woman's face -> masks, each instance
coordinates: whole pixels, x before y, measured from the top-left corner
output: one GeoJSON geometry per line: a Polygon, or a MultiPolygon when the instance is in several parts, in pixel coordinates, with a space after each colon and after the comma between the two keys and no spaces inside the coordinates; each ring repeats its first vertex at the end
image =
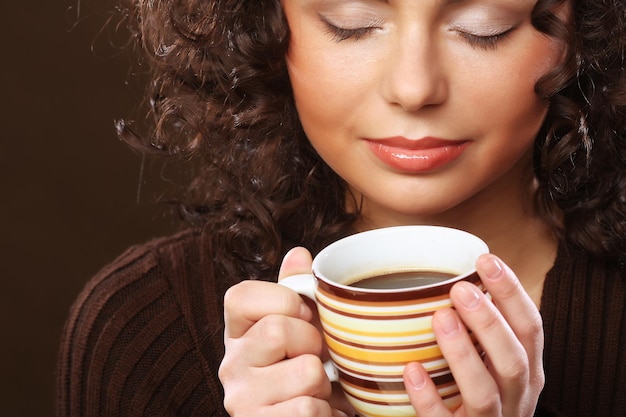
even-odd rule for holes
{"type": "Polygon", "coordinates": [[[467,211],[478,204],[503,198],[503,190],[519,192],[531,163],[530,148],[546,114],[546,106],[533,91],[536,81],[557,63],[562,54],[560,45],[536,30],[529,19],[536,0],[283,0],[283,6],[291,31],[291,41],[287,59],[289,74],[300,119],[310,141],[320,155],[347,183],[363,204],[363,213],[373,227],[432,219],[462,208],[467,211]]]}

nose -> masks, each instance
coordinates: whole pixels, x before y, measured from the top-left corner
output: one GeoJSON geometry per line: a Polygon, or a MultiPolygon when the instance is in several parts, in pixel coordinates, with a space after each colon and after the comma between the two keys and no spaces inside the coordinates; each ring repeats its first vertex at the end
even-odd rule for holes
{"type": "Polygon", "coordinates": [[[382,95],[388,103],[400,107],[409,112],[414,112],[425,106],[430,106],[440,104],[446,100],[448,93],[448,84],[445,71],[441,63],[439,53],[432,40],[427,35],[417,36],[413,35],[396,38],[386,65],[382,83],[382,95]]]}

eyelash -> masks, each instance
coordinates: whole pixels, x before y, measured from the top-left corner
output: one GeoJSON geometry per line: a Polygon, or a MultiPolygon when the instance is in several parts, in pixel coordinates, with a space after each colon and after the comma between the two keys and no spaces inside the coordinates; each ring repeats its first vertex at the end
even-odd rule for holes
{"type": "Polygon", "coordinates": [[[480,48],[486,50],[495,50],[500,42],[503,40],[513,31],[514,27],[502,32],[492,35],[482,36],[484,35],[477,35],[466,32],[461,31],[457,31],[460,36],[473,48],[480,48]]]}
{"type": "Polygon", "coordinates": [[[334,41],[340,42],[346,40],[353,40],[355,41],[360,39],[364,36],[370,33],[374,28],[372,27],[365,27],[361,28],[351,29],[340,28],[335,26],[329,25],[328,31],[332,36],[334,41]]]}
{"type": "Polygon", "coordinates": [[[373,30],[378,29],[378,26],[373,25],[351,29],[338,27],[330,22],[322,16],[320,16],[321,21],[325,24],[327,31],[332,37],[333,41],[340,42],[346,40],[351,40],[355,41],[360,39],[372,32],[373,30]]]}
{"type": "MultiPolygon", "coordinates": [[[[370,33],[379,27],[375,26],[368,26],[351,29],[338,27],[330,22],[322,16],[319,17],[326,26],[327,31],[332,37],[334,41],[339,42],[347,40],[357,41],[370,33]]],[[[457,30],[457,32],[472,48],[480,48],[486,50],[491,50],[496,49],[500,41],[507,37],[514,28],[514,27],[502,32],[492,35],[483,36],[457,30]]]]}

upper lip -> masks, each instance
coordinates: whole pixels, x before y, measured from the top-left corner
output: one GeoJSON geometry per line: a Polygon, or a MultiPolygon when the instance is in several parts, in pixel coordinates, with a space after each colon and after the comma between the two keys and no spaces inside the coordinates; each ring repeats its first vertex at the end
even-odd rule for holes
{"type": "Polygon", "coordinates": [[[453,140],[434,137],[425,137],[417,139],[411,139],[401,136],[395,136],[386,138],[368,139],[368,140],[388,146],[397,148],[401,148],[411,150],[423,150],[446,146],[453,146],[458,145],[466,141],[462,140],[453,140]]]}

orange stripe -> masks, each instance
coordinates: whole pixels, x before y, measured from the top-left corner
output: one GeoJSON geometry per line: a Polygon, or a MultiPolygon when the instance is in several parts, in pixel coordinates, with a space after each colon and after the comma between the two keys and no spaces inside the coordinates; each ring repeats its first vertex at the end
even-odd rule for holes
{"type": "Polygon", "coordinates": [[[441,356],[441,352],[439,348],[436,344],[416,350],[404,351],[400,351],[394,350],[390,351],[384,350],[380,351],[372,350],[365,350],[339,343],[330,337],[326,339],[329,349],[338,354],[351,360],[357,360],[372,363],[372,362],[384,364],[431,360],[432,358],[441,356]]]}

